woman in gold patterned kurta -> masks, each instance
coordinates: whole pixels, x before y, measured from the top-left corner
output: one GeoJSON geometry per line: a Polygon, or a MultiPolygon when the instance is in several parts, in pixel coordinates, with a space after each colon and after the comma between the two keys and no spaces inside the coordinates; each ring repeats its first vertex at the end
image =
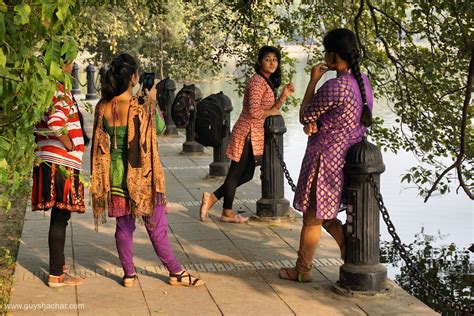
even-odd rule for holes
{"type": "Polygon", "coordinates": [[[219,220],[224,222],[241,223],[248,221],[248,217],[244,217],[233,213],[232,208],[233,201],[237,187],[253,178],[254,171],[263,154],[264,146],[264,121],[269,116],[280,115],[279,110],[286,100],[294,91],[294,86],[290,83],[285,86],[280,97],[276,100],[274,91],[281,85],[281,73],[280,66],[281,54],[277,48],[270,46],[264,46],[259,50],[258,60],[255,66],[256,73],[249,80],[246,87],[243,102],[242,112],[234,126],[226,152],[227,157],[232,161],[224,184],[213,193],[203,192],[200,217],[203,222],[207,217],[208,211],[220,198],[224,198],[223,212],[219,220]]]}

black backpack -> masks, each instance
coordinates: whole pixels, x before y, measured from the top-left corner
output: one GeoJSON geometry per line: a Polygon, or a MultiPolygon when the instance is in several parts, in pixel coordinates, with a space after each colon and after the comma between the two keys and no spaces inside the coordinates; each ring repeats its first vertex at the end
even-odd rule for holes
{"type": "Polygon", "coordinates": [[[190,114],[191,111],[194,111],[195,103],[195,88],[194,83],[190,85],[184,85],[182,89],[179,91],[174,100],[171,109],[171,116],[177,128],[186,128],[189,122],[190,114]]]}
{"type": "Polygon", "coordinates": [[[168,77],[164,79],[160,81],[159,81],[156,87],[157,91],[157,100],[159,105],[162,112],[162,113],[166,113],[166,106],[167,102],[166,98],[167,98],[166,84],[169,79],[168,77]]]}
{"type": "Polygon", "coordinates": [[[226,135],[226,131],[230,129],[230,123],[226,119],[224,122],[224,109],[223,109],[226,96],[221,92],[210,95],[202,100],[197,105],[197,110],[195,128],[196,135],[195,140],[204,146],[218,147],[222,145],[223,139],[226,135]]]}

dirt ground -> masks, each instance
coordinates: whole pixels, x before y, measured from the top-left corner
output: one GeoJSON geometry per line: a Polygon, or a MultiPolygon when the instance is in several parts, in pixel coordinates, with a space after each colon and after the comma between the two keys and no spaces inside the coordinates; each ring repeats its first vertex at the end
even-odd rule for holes
{"type": "Polygon", "coordinates": [[[13,275],[19,246],[19,238],[20,240],[28,198],[28,192],[19,192],[12,200],[12,207],[8,210],[0,209],[0,315],[6,314],[6,305],[9,300],[10,291],[13,279],[13,275]]]}

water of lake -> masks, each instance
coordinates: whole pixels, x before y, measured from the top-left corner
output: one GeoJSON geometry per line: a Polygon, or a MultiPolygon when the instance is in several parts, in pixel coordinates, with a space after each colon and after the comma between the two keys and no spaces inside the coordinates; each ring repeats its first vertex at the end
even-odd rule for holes
{"type": "MultiPolygon", "coordinates": [[[[415,234],[423,230],[425,234],[436,236],[440,233],[444,238],[433,241],[433,245],[442,245],[454,243],[459,247],[469,247],[474,241],[473,225],[474,221],[474,203],[463,193],[457,194],[453,192],[443,196],[433,196],[426,204],[417,194],[417,190],[400,181],[402,173],[418,163],[412,153],[402,152],[395,154],[384,151],[383,156],[386,170],[381,177],[381,189],[387,208],[403,242],[408,244],[415,240],[415,234]]],[[[302,159],[305,151],[307,138],[298,121],[298,109],[292,107],[288,112],[283,114],[288,131],[284,135],[284,156],[293,180],[297,180],[302,159]]],[[[231,115],[233,123],[237,119],[242,107],[242,99],[235,91],[235,85],[231,81],[220,80],[213,82],[205,82],[197,84],[204,96],[222,91],[232,99],[234,109],[231,115]]],[[[296,87],[295,96],[300,98],[304,93],[309,76],[304,71],[306,56],[300,52],[294,52],[291,56],[299,59],[293,81],[296,87]]],[[[377,100],[374,106],[374,115],[382,117],[389,125],[394,119],[394,115],[391,111],[386,101],[377,100]]],[[[381,240],[391,240],[385,225],[381,218],[381,240]]],[[[287,183],[285,189],[285,197],[292,202],[293,193],[287,183]]],[[[328,73],[321,81],[336,75],[328,73]]],[[[231,66],[226,70],[233,74],[235,69],[231,66]]]]}

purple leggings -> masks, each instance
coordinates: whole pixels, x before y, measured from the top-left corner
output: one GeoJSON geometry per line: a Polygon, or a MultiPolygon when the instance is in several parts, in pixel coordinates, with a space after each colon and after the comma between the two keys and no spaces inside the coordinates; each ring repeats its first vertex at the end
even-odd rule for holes
{"type": "MultiPolygon", "coordinates": [[[[149,236],[155,251],[162,263],[163,263],[170,273],[177,273],[183,270],[181,265],[176,258],[170,245],[168,237],[168,223],[165,212],[165,205],[156,205],[153,216],[150,218],[149,225],[145,225],[149,236]]],[[[133,233],[136,227],[135,224],[135,220],[132,215],[126,215],[116,218],[116,230],[115,234],[116,244],[120,260],[126,276],[130,276],[136,273],[133,261],[133,233]]]]}

